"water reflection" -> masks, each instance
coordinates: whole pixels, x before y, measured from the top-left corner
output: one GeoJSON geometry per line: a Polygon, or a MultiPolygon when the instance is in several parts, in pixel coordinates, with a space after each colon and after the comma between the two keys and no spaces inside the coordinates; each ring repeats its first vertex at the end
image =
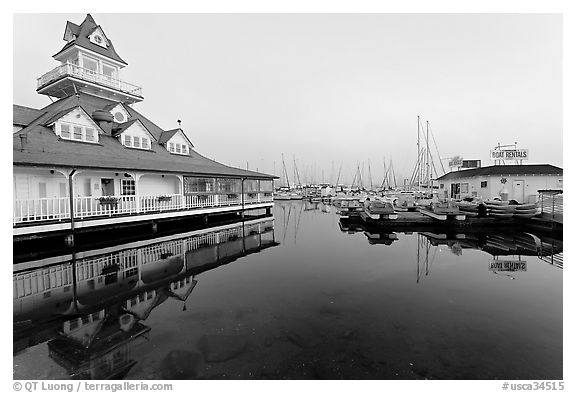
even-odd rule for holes
{"type": "Polygon", "coordinates": [[[182,309],[186,311],[186,302],[198,282],[197,278],[201,273],[232,262],[247,255],[278,245],[275,239],[273,218],[269,218],[219,228],[192,234],[182,234],[165,238],[133,243],[103,250],[94,250],[23,264],[26,269],[13,273],[14,351],[16,355],[31,346],[48,341],[49,357],[68,372],[70,377],[78,379],[112,379],[124,377],[137,362],[131,354],[132,345],[146,339],[151,329],[144,324],[154,309],[169,301],[182,303],[182,309]]]}
{"type": "MultiPolygon", "coordinates": [[[[541,260],[559,268],[563,269],[563,241],[545,234],[534,234],[523,232],[513,232],[495,233],[494,231],[486,232],[475,230],[468,233],[457,233],[439,230],[435,231],[422,231],[417,233],[417,248],[418,282],[420,278],[420,266],[425,266],[424,273],[428,275],[431,265],[435,258],[439,247],[446,247],[453,255],[462,256],[465,249],[480,250],[492,256],[492,260],[489,265],[489,270],[497,275],[503,272],[527,271],[527,263],[521,256],[536,256],[541,260]]],[[[398,238],[397,233],[363,225],[363,221],[346,218],[340,218],[339,227],[341,231],[351,234],[363,232],[367,239],[369,244],[380,244],[391,246],[398,238]]],[[[406,234],[413,234],[410,232],[402,232],[406,234]]],[[[508,274],[503,275],[514,278],[508,274]]]]}
{"type": "Polygon", "coordinates": [[[151,379],[174,378],[251,379],[562,379],[562,241],[546,234],[508,230],[499,233],[468,229],[456,233],[429,226],[416,228],[413,233],[364,227],[361,220],[342,220],[333,212],[327,213],[301,200],[274,204],[275,221],[263,219],[190,234],[182,234],[16,265],[19,271],[14,273],[14,377],[25,379],[102,378],[151,379]],[[241,258],[242,263],[228,263],[241,258]]]}

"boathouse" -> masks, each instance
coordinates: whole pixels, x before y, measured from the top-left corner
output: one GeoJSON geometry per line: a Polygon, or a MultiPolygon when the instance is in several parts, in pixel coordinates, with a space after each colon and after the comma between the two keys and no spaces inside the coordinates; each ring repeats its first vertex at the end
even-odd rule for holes
{"type": "Polygon", "coordinates": [[[563,190],[563,169],[549,164],[533,164],[531,165],[497,165],[450,172],[438,178],[439,192],[439,197],[459,199],[467,197],[477,197],[486,200],[497,198],[515,200],[521,203],[532,203],[538,201],[538,190],[563,190]]]}
{"type": "Polygon", "coordinates": [[[207,158],[198,153],[189,135],[181,128],[163,129],[136,110],[133,106],[144,99],[141,87],[126,82],[121,79],[122,69],[128,64],[118,54],[111,40],[89,14],[79,26],[67,21],[63,37],[67,44],[52,57],[60,64],[37,79],[37,93],[49,96],[53,103],[41,109],[13,105],[13,234],[17,236],[51,232],[102,228],[133,223],[202,215],[209,215],[272,208],[273,176],[227,166],[207,158]]]}

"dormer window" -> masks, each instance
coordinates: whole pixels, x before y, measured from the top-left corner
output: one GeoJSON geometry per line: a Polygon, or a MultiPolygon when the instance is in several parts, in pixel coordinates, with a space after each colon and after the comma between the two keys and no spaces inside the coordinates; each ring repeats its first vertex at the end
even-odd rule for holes
{"type": "Polygon", "coordinates": [[[103,31],[99,28],[98,28],[94,30],[94,31],[89,37],[90,42],[105,48],[107,47],[107,41],[105,37],[104,36],[103,31]]]}
{"type": "Polygon", "coordinates": [[[169,142],[168,144],[168,148],[169,152],[176,154],[184,155],[188,155],[189,153],[189,146],[185,144],[184,144],[169,142]]]}
{"type": "Polygon", "coordinates": [[[129,122],[121,124],[117,130],[116,136],[119,138],[121,144],[129,148],[145,150],[151,150],[151,143],[154,136],[148,132],[138,118],[129,122]]]}
{"type": "Polygon", "coordinates": [[[69,123],[61,122],[59,125],[59,134],[62,139],[73,140],[75,141],[97,143],[97,133],[95,129],[91,127],[81,125],[77,125],[69,123]]]}
{"type": "Polygon", "coordinates": [[[150,150],[151,146],[151,140],[148,138],[140,136],[122,135],[121,141],[124,146],[139,149],[150,150]]]}

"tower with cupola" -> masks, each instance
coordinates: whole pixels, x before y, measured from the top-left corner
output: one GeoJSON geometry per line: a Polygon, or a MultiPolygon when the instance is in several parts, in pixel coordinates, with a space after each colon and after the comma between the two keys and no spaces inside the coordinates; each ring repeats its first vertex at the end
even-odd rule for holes
{"type": "Polygon", "coordinates": [[[142,88],[126,82],[121,79],[121,71],[127,64],[117,53],[112,42],[106,35],[102,27],[98,25],[89,13],[81,24],[77,25],[71,22],[67,22],[63,38],[66,42],[63,48],[52,57],[59,62],[59,66],[38,78],[37,92],[51,97],[62,98],[81,92],[109,100],[113,102],[121,102],[129,104],[143,101],[142,88]]]}

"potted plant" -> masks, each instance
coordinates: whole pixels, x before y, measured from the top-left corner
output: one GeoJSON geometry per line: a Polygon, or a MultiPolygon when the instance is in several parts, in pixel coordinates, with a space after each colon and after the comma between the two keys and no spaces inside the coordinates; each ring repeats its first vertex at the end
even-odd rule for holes
{"type": "Polygon", "coordinates": [[[118,204],[119,199],[113,196],[104,196],[97,198],[101,206],[109,206],[116,207],[118,204]]]}
{"type": "Polygon", "coordinates": [[[161,195],[157,197],[159,203],[160,202],[168,202],[172,200],[172,196],[166,195],[161,195]]]}

